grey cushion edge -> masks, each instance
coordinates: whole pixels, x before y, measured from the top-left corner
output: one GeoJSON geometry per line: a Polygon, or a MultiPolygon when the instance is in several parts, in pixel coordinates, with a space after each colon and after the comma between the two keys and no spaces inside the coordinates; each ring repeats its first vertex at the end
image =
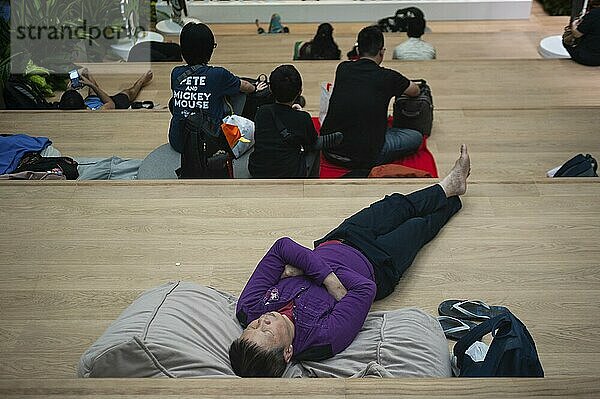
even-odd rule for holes
{"type": "Polygon", "coordinates": [[[140,347],[146,354],[158,369],[164,374],[171,378],[175,378],[175,376],[168,371],[158,360],[151,350],[147,347],[145,343],[140,340],[139,338],[134,336],[133,338],[140,347]]]}
{"type": "Polygon", "coordinates": [[[92,365],[89,367],[85,367],[83,357],[78,364],[77,377],[82,378],[91,378],[94,374],[94,366],[100,364],[99,360],[124,347],[134,343],[138,346],[155,366],[160,371],[166,376],[173,378],[174,376],[170,373],[162,366],[143,342],[138,337],[134,336],[132,338],[117,345],[112,346],[93,358],[92,365]]]}
{"type": "MultiPolygon", "coordinates": [[[[97,362],[98,360],[112,351],[117,350],[124,345],[131,343],[131,340],[135,340],[138,345],[149,357],[152,362],[156,364],[157,368],[168,376],[172,376],[158,361],[139,337],[133,336],[130,340],[124,341],[109,347],[93,358],[86,357],[87,351],[82,355],[78,364],[77,375],[79,377],[87,378],[93,374],[93,367],[97,362]]],[[[171,294],[181,283],[181,280],[174,280],[145,291],[138,296],[136,300],[151,290],[171,285],[171,288],[164,294],[160,303],[154,308],[153,313],[146,324],[143,331],[143,340],[147,335],[148,331],[158,312],[170,293],[171,294]]],[[[127,307],[115,321],[119,319],[128,308],[127,307]]]]}
{"type": "MultiPolygon", "coordinates": [[[[152,316],[149,318],[143,331],[143,339],[145,340],[147,336],[150,327],[154,321],[159,311],[164,304],[166,300],[169,296],[176,288],[180,286],[181,281],[177,280],[179,281],[171,282],[173,287],[164,294],[162,299],[158,305],[154,308],[152,316]]],[[[148,350],[148,348],[144,346],[145,350],[148,350]]]]}

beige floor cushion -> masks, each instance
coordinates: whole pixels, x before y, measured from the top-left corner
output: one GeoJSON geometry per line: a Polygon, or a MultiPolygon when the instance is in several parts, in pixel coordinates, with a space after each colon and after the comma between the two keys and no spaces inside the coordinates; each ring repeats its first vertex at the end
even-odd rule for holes
{"type": "MultiPolygon", "coordinates": [[[[242,330],[235,318],[235,297],[211,288],[188,282],[173,282],[147,291],[137,298],[82,356],[79,363],[78,377],[204,377],[235,376],[228,362],[228,348],[232,341],[240,335],[242,330]]],[[[435,319],[416,309],[403,309],[389,312],[374,312],[369,315],[362,330],[350,347],[333,358],[318,362],[305,362],[291,365],[286,372],[285,377],[324,377],[377,376],[381,377],[426,376],[446,377],[451,375],[448,346],[440,326],[435,319]]]]}

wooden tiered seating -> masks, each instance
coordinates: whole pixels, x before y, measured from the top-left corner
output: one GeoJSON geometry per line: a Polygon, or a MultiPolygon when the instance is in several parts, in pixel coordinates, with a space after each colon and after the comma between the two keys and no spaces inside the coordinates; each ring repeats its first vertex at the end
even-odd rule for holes
{"type": "MultiPolygon", "coordinates": [[[[499,181],[527,179],[544,176],[544,172],[577,153],[600,148],[600,137],[597,133],[597,124],[591,122],[598,119],[598,108],[584,108],[527,109],[517,110],[436,110],[432,135],[428,141],[428,147],[434,155],[442,174],[450,168],[456,157],[457,149],[463,141],[469,144],[476,167],[473,171],[473,178],[495,179],[499,181]]],[[[103,113],[100,121],[97,114],[83,111],[79,112],[52,113],[24,112],[12,113],[11,118],[0,118],[0,132],[28,132],[32,134],[50,137],[57,148],[65,155],[76,157],[98,157],[116,155],[125,158],[143,158],[155,148],[166,142],[169,122],[169,113],[141,110],[103,113]],[[45,121],[43,125],[39,124],[42,117],[45,121]]]]}
{"type": "MultiPolygon", "coordinates": [[[[287,235],[308,246],[351,213],[392,191],[408,192],[430,184],[433,180],[366,180],[55,182],[0,182],[0,272],[0,398],[224,397],[396,397],[407,394],[442,398],[473,395],[479,398],[559,396],[564,397],[599,397],[600,322],[596,316],[600,293],[598,276],[600,219],[598,178],[548,180],[543,173],[578,152],[591,152],[599,157],[600,71],[564,60],[543,60],[534,58],[529,41],[565,26],[565,18],[545,17],[536,12],[529,21],[432,22],[431,41],[439,40],[440,60],[429,62],[384,62],[411,77],[427,79],[433,89],[436,108],[433,133],[428,142],[442,174],[452,165],[461,142],[469,143],[473,170],[463,209],[419,255],[391,297],[372,306],[375,311],[414,305],[434,314],[440,301],[449,298],[471,298],[508,306],[526,324],[535,339],[547,377],[542,380],[518,379],[427,379],[274,381],[256,380],[75,380],[78,357],[140,292],[171,279],[192,280],[238,294],[261,256],[276,238],[287,235]],[[512,37],[516,53],[502,52],[504,58],[519,53],[519,59],[473,59],[486,54],[441,57],[451,44],[469,36],[475,50],[488,40],[512,37]]],[[[78,111],[66,112],[0,111],[0,133],[23,132],[48,136],[66,156],[118,156],[140,158],[167,140],[170,64],[153,66],[155,81],[141,92],[140,99],[156,101],[164,109],[99,113],[78,111]]],[[[256,53],[254,25],[214,26],[219,45],[214,59],[243,77],[270,71],[289,55],[288,36],[259,38],[270,45],[262,52],[273,59],[251,62],[248,54],[237,60],[225,47],[247,44],[256,53]]],[[[319,82],[333,79],[336,62],[296,62],[305,80],[304,91],[311,114],[318,112],[319,82]]],[[[89,65],[108,92],[120,90],[140,72],[131,65],[89,65]],[[110,66],[123,73],[111,75],[110,66]]],[[[341,44],[351,39],[364,24],[341,24],[335,28],[341,44]]],[[[292,25],[292,33],[309,39],[316,25],[292,25]]]]}
{"type": "MultiPolygon", "coordinates": [[[[258,261],[276,237],[287,235],[308,246],[351,213],[392,191],[408,192],[430,183],[426,180],[346,181],[299,181],[138,182],[134,184],[114,182],[44,183],[17,183],[2,185],[0,209],[5,227],[0,234],[2,277],[0,295],[3,339],[0,344],[2,379],[0,386],[9,386],[3,396],[25,389],[14,379],[39,379],[25,383],[58,396],[78,387],[92,391],[95,382],[67,382],[62,389],[44,390],[48,379],[73,378],[79,356],[142,290],[172,279],[193,280],[238,294],[258,261]]],[[[377,310],[416,306],[435,314],[437,304],[445,298],[483,298],[489,302],[507,305],[525,322],[534,337],[551,387],[559,384],[554,378],[575,377],[561,382],[565,389],[589,392],[598,392],[597,361],[600,330],[594,316],[600,292],[597,274],[600,186],[597,179],[554,181],[542,178],[500,182],[473,179],[461,213],[451,220],[436,239],[422,251],[391,297],[372,306],[377,310]]],[[[427,387],[430,381],[394,380],[371,392],[374,397],[403,391],[405,384],[427,387]]],[[[348,386],[333,382],[331,395],[339,398],[346,389],[368,389],[369,383],[348,386]]],[[[484,392],[504,386],[514,386],[513,382],[479,382],[484,392]]],[[[261,394],[261,383],[247,383],[246,394],[261,394]]],[[[438,384],[426,390],[431,396],[449,394],[438,384]]],[[[130,395],[147,393],[149,389],[135,383],[130,395]]],[[[460,394],[468,385],[452,383],[446,386],[460,394]]],[[[541,388],[534,381],[531,394],[541,388]]],[[[530,386],[521,381],[525,394],[530,386]]],[[[482,160],[472,164],[475,172],[482,160]]]]}
{"type": "MultiPolygon", "coordinates": [[[[455,109],[536,109],[556,107],[600,106],[600,70],[576,64],[569,60],[529,59],[531,60],[441,60],[414,62],[390,61],[383,64],[401,72],[411,79],[425,78],[432,88],[436,110],[455,109]]],[[[294,63],[303,77],[303,94],[307,101],[306,110],[314,115],[318,115],[321,82],[334,80],[337,61],[299,61],[294,63]]],[[[125,64],[87,64],[88,69],[96,76],[99,83],[108,93],[119,92],[140,75],[140,65],[125,64]],[[121,73],[114,73],[117,68],[121,73]]],[[[171,95],[170,84],[170,72],[176,64],[162,63],[152,66],[155,76],[154,81],[140,92],[139,99],[155,101],[165,111],[171,95]]],[[[252,77],[262,73],[269,73],[280,64],[276,62],[248,63],[241,62],[222,65],[237,75],[252,77]]]]}

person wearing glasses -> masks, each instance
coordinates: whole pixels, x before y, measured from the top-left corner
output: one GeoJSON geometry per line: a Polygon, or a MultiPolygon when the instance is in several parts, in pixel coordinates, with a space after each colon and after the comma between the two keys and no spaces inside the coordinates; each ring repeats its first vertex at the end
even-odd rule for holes
{"type": "Polygon", "coordinates": [[[420,92],[419,86],[398,72],[381,66],[385,54],[384,37],[378,26],[369,26],[360,31],[358,37],[358,60],[342,62],[338,65],[328,110],[321,129],[321,135],[331,134],[338,131],[343,133],[344,138],[341,144],[335,148],[335,154],[331,155],[330,151],[323,151],[326,158],[332,162],[343,160],[342,166],[352,169],[370,169],[374,166],[392,162],[417,151],[422,142],[422,134],[416,130],[387,127],[388,109],[390,98],[404,94],[411,96],[418,96],[420,92]]]}
{"type": "Polygon", "coordinates": [[[182,121],[194,111],[199,110],[206,113],[214,120],[221,121],[226,114],[225,96],[234,96],[240,93],[250,93],[264,88],[265,83],[260,83],[256,86],[239,78],[223,67],[208,65],[214,50],[217,46],[213,33],[209,27],[202,23],[188,23],[183,28],[180,35],[180,43],[182,56],[187,64],[173,68],[171,75],[172,98],[168,104],[172,115],[169,131],[169,142],[172,148],[178,152],[183,152],[184,142],[182,121]]]}

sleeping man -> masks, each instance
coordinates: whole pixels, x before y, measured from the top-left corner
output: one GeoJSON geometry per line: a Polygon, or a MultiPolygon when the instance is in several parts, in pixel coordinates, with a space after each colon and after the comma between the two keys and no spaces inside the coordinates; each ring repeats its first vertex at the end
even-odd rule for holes
{"type": "Polygon", "coordinates": [[[231,344],[229,355],[233,371],[241,377],[282,377],[290,360],[321,360],[334,356],[348,347],[361,329],[373,301],[386,297],[393,291],[403,273],[412,263],[419,250],[435,236],[452,216],[461,208],[460,196],[466,192],[470,163],[466,146],[462,144],[459,157],[451,171],[440,183],[407,195],[392,194],[353,215],[315,244],[314,251],[302,246],[287,238],[278,239],[257,266],[241,294],[237,306],[236,317],[245,329],[240,337],[231,344]]]}

